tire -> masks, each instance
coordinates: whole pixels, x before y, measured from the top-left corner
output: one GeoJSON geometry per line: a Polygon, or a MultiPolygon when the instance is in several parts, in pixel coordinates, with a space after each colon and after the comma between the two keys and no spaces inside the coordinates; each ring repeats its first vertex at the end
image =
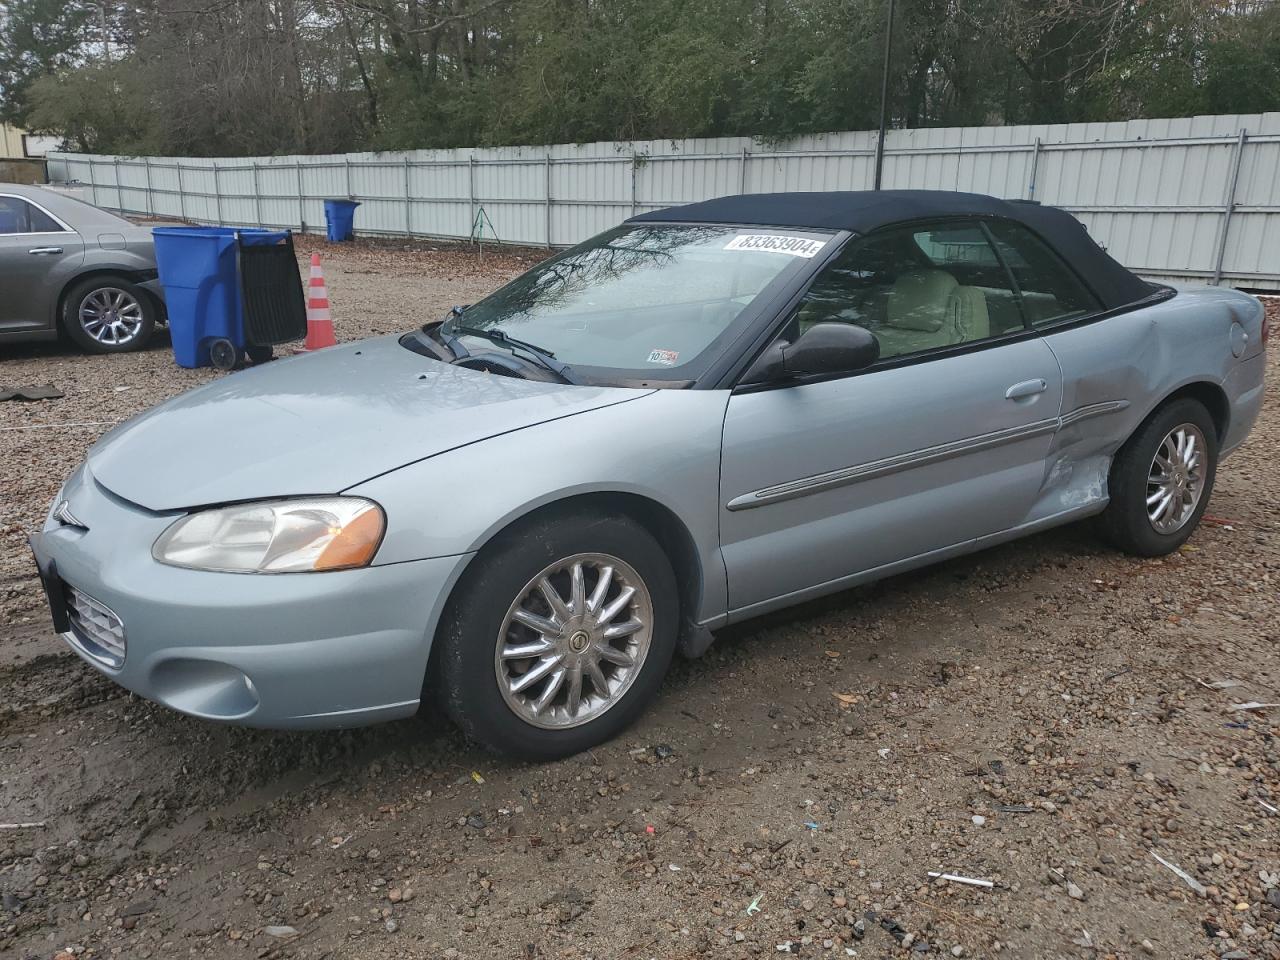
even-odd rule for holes
{"type": "MultiPolygon", "coordinates": [[[[1109,477],[1110,503],[1100,518],[1100,529],[1106,539],[1122,551],[1139,556],[1152,557],[1169,554],[1182,545],[1194,531],[1209,502],[1215,481],[1218,456],[1217,428],[1207,410],[1200,402],[1190,398],[1181,398],[1165,404],[1148,417],[1115,457],[1109,477]],[[1180,430],[1199,453],[1197,469],[1173,473],[1184,478],[1180,486],[1160,488],[1157,484],[1156,454],[1174,453],[1172,460],[1178,460],[1177,453],[1164,447],[1166,439],[1174,436],[1180,430]],[[1149,513],[1148,498],[1163,493],[1173,495],[1174,502],[1161,520],[1154,519],[1149,513]],[[1193,484],[1196,491],[1193,502],[1187,503],[1193,484]]],[[[1162,500],[1149,508],[1159,511],[1162,500]]]]}
{"type": "Polygon", "coordinates": [[[511,528],[477,556],[450,599],[438,634],[430,677],[448,714],[467,736],[500,753],[527,760],[550,760],[575,754],[612,738],[629,725],[655,696],[675,650],[680,611],[676,581],[669,560],[650,533],[629,518],[592,511],[568,510],[547,514],[511,528]],[[518,605],[545,628],[564,626],[545,635],[513,618],[518,605]],[[564,607],[558,614],[537,582],[545,574],[564,607]],[[577,593],[583,607],[574,602],[573,564],[581,564],[583,585],[577,593]],[[516,693],[510,687],[538,670],[541,677],[516,693]],[[602,632],[608,625],[636,631],[609,639],[602,632]],[[604,597],[595,597],[607,566],[612,570],[604,597]],[[606,615],[621,602],[618,612],[600,625],[591,613],[606,615]],[[570,708],[575,672],[579,694],[576,711],[570,708]],[[556,685],[540,714],[536,705],[556,685]],[[623,588],[635,591],[629,601],[620,600],[623,588]],[[599,680],[610,692],[601,695],[599,680]]]}
{"type": "Polygon", "coordinates": [[[63,330],[81,348],[90,353],[121,353],[141,349],[149,340],[156,324],[158,312],[157,306],[146,291],[122,277],[114,275],[97,275],[74,284],[64,297],[62,311],[63,330]]]}
{"type": "Polygon", "coordinates": [[[274,353],[272,345],[248,345],[245,349],[245,353],[250,361],[255,364],[259,364],[268,362],[274,358],[274,353]]]}

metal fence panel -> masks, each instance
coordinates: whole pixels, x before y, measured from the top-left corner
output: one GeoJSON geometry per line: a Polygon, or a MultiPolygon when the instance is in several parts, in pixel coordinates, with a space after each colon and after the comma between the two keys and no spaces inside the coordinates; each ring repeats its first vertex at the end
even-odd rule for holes
{"type": "MultiPolygon", "coordinates": [[[[741,137],[256,158],[152,158],[49,154],[50,179],[81,181],[98,205],[130,214],[201,222],[323,230],[325,198],[358,199],[357,227],[360,233],[483,240],[560,247],[578,242],[636,213],[728,194],[751,192],[870,189],[874,177],[875,131],[851,131],[800,137],[780,145],[741,137]]],[[[895,130],[885,136],[885,187],[965,190],[1059,205],[1073,212],[1117,259],[1148,277],[1216,281],[1280,291],[1280,113],[1071,124],[895,130]]]]}

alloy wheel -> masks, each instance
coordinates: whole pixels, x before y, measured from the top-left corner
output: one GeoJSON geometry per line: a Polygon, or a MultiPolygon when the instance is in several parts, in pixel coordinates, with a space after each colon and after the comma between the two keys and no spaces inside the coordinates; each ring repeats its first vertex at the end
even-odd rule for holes
{"type": "Polygon", "coordinates": [[[507,610],[495,648],[495,674],[505,703],[525,722],[544,729],[565,729],[592,721],[618,703],[641,673],[653,637],[653,605],[649,590],[636,571],[618,557],[595,553],[575,555],[548,565],[526,584],[507,610]]]}
{"type": "Polygon", "coordinates": [[[142,305],[131,293],[116,287],[103,287],[91,291],[81,302],[78,313],[79,323],[87,335],[103,345],[118,346],[130,342],[137,336],[143,325],[144,318],[142,305]]]}
{"type": "Polygon", "coordinates": [[[1160,534],[1172,534],[1181,529],[1195,513],[1204,489],[1204,470],[1207,447],[1204,435],[1198,427],[1190,423],[1182,423],[1169,431],[1158,447],[1149,469],[1147,484],[1146,508],[1148,518],[1153,528],[1160,534]]]}

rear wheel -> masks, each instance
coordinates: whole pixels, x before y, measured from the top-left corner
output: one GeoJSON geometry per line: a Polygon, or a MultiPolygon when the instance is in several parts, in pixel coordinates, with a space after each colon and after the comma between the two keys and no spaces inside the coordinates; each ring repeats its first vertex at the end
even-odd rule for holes
{"type": "Polygon", "coordinates": [[[1101,528],[1107,539],[1124,551],[1142,556],[1160,556],[1174,551],[1190,537],[1207,506],[1215,482],[1218,448],[1216,427],[1205,406],[1192,398],[1182,398],[1165,405],[1149,417],[1117,454],[1110,475],[1110,503],[1101,518],[1101,528]]]}
{"type": "Polygon", "coordinates": [[[155,304],[144,290],[122,277],[111,275],[100,275],[81,281],[69,290],[63,302],[63,327],[68,336],[85,350],[96,353],[115,353],[136,350],[145,345],[155,327],[157,311],[155,304]]]}
{"type": "Polygon", "coordinates": [[[679,617],[677,588],[670,564],[652,535],[628,518],[567,511],[518,526],[478,556],[451,600],[440,630],[436,678],[448,713],[468,735],[495,750],[525,759],[551,759],[574,754],[615,736],[638,716],[658,689],[674,652],[679,617]]]}

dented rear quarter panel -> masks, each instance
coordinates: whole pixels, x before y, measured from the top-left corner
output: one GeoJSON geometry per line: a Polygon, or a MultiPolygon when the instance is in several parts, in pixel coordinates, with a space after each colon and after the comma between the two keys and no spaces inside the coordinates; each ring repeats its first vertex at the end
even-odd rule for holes
{"type": "Polygon", "coordinates": [[[1255,297],[1227,288],[1185,287],[1164,302],[1081,325],[1045,333],[1045,340],[1057,358],[1063,373],[1063,412],[1121,399],[1128,406],[1109,415],[1083,420],[1063,427],[1056,435],[1046,464],[1046,478],[1042,496],[1029,519],[1034,520],[1094,501],[1101,507],[1107,501],[1107,478],[1113,456],[1143,421],[1172,394],[1191,385],[1209,383],[1223,391],[1228,405],[1228,425],[1221,447],[1227,452],[1243,441],[1260,407],[1264,360],[1261,333],[1263,307],[1255,297]],[[1243,331],[1244,348],[1239,358],[1232,353],[1233,325],[1238,339],[1243,331]]]}

